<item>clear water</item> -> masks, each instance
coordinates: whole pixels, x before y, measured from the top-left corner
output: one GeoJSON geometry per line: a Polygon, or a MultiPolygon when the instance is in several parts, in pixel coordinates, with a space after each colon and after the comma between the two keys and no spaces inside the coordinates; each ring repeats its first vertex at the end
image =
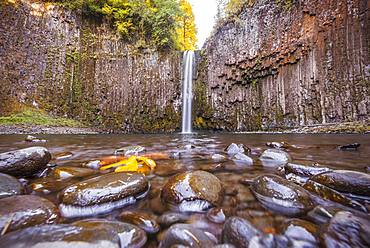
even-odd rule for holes
{"type": "MultiPolygon", "coordinates": [[[[250,179],[265,173],[277,173],[277,169],[273,167],[264,167],[258,159],[258,154],[267,148],[264,143],[274,141],[284,141],[296,147],[287,151],[296,163],[308,163],[316,162],[337,169],[347,169],[363,171],[365,166],[369,166],[370,142],[370,135],[331,135],[267,134],[214,134],[210,133],[185,135],[181,134],[135,135],[41,135],[37,137],[48,140],[48,143],[39,144],[48,148],[52,154],[64,152],[72,152],[74,156],[56,162],[59,165],[81,166],[86,162],[106,156],[113,155],[115,149],[131,145],[140,145],[145,147],[148,153],[156,152],[167,153],[179,150],[183,152],[183,157],[179,159],[158,160],[156,169],[153,174],[148,176],[151,186],[148,196],[132,205],[98,217],[109,219],[114,219],[123,210],[140,210],[158,217],[169,210],[161,203],[160,192],[163,186],[171,176],[179,172],[190,170],[205,170],[211,172],[221,180],[226,190],[226,195],[222,207],[227,215],[236,215],[250,219],[252,223],[262,230],[275,230],[286,217],[272,213],[262,208],[247,187],[239,183],[239,179],[250,179]],[[254,164],[250,166],[235,163],[230,160],[220,163],[212,160],[211,155],[215,153],[222,153],[231,142],[244,144],[252,149],[254,164]],[[336,146],[357,142],[362,145],[358,151],[347,152],[338,150],[336,146]]],[[[0,135],[0,152],[32,146],[24,141],[25,135],[0,135]]],[[[209,222],[203,214],[192,214],[187,222],[197,227],[208,230],[217,236],[221,233],[222,225],[209,222]]],[[[44,195],[45,194],[37,193],[59,204],[57,193],[44,195]]],[[[156,247],[156,237],[152,236],[149,243],[156,247]]],[[[76,219],[65,219],[61,222],[68,223],[76,219]]]]}

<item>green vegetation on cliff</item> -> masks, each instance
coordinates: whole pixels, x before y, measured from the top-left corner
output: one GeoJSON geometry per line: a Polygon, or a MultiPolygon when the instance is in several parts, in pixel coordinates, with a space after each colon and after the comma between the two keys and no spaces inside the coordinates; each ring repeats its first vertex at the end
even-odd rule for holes
{"type": "Polygon", "coordinates": [[[16,124],[33,125],[41,126],[58,127],[80,127],[84,126],[79,122],[71,119],[57,117],[57,118],[53,117],[49,115],[46,112],[32,108],[26,107],[18,112],[4,117],[0,117],[0,125],[12,125],[16,124]]]}
{"type": "Polygon", "coordinates": [[[80,10],[85,14],[107,19],[122,37],[124,40],[145,46],[154,46],[160,49],[179,49],[183,50],[195,48],[196,39],[194,19],[191,6],[187,0],[183,0],[179,1],[175,0],[76,0],[49,0],[48,2],[57,3],[65,7],[76,10],[80,10]]]}

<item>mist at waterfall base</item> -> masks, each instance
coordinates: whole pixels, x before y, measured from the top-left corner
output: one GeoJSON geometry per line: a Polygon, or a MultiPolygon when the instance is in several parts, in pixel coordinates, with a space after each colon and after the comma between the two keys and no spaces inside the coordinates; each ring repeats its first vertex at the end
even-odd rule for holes
{"type": "Polygon", "coordinates": [[[183,88],[182,99],[183,97],[182,106],[182,133],[184,134],[188,134],[192,133],[192,100],[193,96],[192,91],[193,69],[194,57],[194,51],[186,51],[184,52],[183,61],[183,88]]]}

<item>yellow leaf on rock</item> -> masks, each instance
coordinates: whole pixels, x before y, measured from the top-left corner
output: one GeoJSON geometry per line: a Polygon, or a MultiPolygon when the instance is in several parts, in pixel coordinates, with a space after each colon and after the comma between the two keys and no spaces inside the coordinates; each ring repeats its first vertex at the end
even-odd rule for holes
{"type": "Polygon", "coordinates": [[[137,157],[137,161],[138,159],[141,163],[142,162],[146,165],[152,170],[154,170],[156,166],[156,164],[154,160],[144,157],[137,157]]]}
{"type": "Polygon", "coordinates": [[[101,167],[100,170],[106,170],[111,168],[115,168],[116,167],[125,165],[130,166],[135,166],[135,163],[137,167],[137,157],[135,156],[131,156],[130,158],[122,160],[118,162],[108,165],[101,167]]]}

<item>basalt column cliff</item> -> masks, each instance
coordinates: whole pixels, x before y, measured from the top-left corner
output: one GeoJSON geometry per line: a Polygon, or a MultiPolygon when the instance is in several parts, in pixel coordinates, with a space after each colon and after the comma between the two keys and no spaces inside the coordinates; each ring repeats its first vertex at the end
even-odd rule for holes
{"type": "Polygon", "coordinates": [[[107,23],[97,18],[85,16],[77,11],[73,11],[50,4],[26,0],[8,1],[0,0],[0,89],[0,115],[10,111],[18,104],[32,105],[58,116],[64,116],[83,121],[91,125],[116,131],[131,132],[151,132],[174,131],[181,124],[181,53],[173,50],[160,53],[155,48],[135,46],[125,43],[107,23]]]}
{"type": "Polygon", "coordinates": [[[266,0],[258,0],[243,8],[241,12],[220,24],[204,47],[199,68],[199,75],[195,87],[195,125],[199,128],[210,128],[242,131],[247,130],[263,130],[316,124],[367,120],[369,115],[370,53],[370,41],[369,0],[302,0],[290,1],[291,5],[287,6],[284,1],[266,0]]]}

